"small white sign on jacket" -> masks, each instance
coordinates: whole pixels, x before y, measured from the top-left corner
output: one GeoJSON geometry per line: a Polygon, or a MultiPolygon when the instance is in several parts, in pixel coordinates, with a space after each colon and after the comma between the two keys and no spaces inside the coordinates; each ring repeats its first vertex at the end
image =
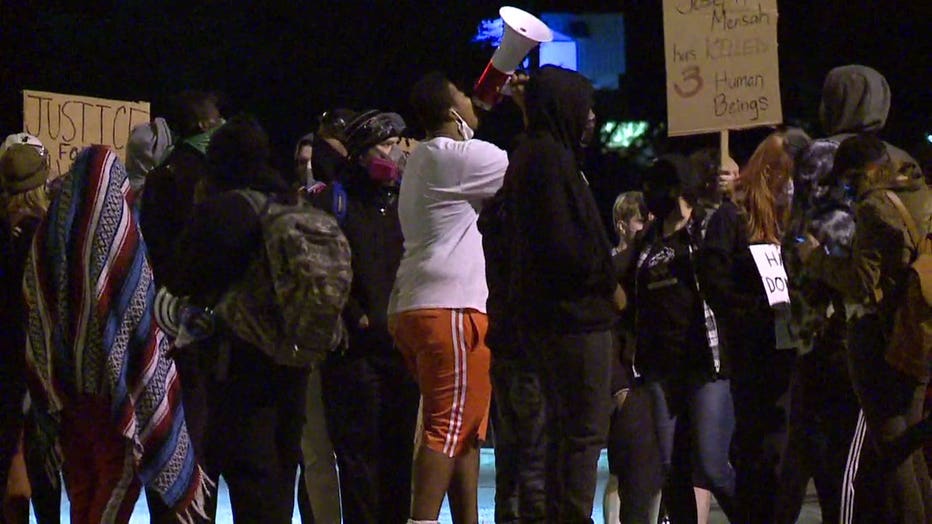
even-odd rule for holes
{"type": "Polygon", "coordinates": [[[786,304],[790,302],[788,290],[788,281],[782,258],[781,247],[775,244],[757,244],[749,246],[762,280],[770,305],[786,304]]]}

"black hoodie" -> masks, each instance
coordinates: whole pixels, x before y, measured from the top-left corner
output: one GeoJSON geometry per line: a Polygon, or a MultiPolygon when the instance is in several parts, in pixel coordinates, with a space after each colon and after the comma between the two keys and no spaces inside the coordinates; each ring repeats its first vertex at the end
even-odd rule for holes
{"type": "Polygon", "coordinates": [[[583,160],[581,140],[592,104],[593,89],[591,83],[578,73],[547,65],[531,78],[527,87],[528,133],[511,157],[504,183],[512,205],[516,239],[512,262],[518,279],[513,300],[522,324],[564,333],[583,333],[612,328],[616,318],[612,297],[616,284],[610,254],[611,246],[587,181],[580,168],[583,160]]]}

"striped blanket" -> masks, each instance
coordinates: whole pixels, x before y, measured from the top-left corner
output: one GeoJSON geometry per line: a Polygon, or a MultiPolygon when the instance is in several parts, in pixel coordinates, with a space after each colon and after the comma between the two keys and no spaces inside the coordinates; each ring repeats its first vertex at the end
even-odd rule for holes
{"type": "MultiPolygon", "coordinates": [[[[170,342],[153,320],[152,307],[155,291],[145,245],[125,196],[129,188],[125,169],[115,154],[105,146],[92,146],[80,152],[34,238],[25,273],[24,290],[29,311],[27,353],[32,399],[43,418],[44,441],[55,442],[61,409],[67,409],[71,396],[87,394],[109,399],[112,421],[127,439],[134,454],[135,473],[144,485],[155,490],[169,506],[178,509],[181,521],[202,515],[207,481],[195,459],[184,420],[179,381],[173,361],[166,356],[170,342]]],[[[49,448],[51,464],[58,460],[49,448]]]]}

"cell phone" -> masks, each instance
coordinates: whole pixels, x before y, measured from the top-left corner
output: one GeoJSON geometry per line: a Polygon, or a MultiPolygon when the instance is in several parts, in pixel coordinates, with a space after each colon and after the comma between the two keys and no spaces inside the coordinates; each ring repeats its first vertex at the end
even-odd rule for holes
{"type": "Polygon", "coordinates": [[[796,243],[804,243],[806,240],[806,238],[802,236],[796,236],[795,239],[796,243]]]}

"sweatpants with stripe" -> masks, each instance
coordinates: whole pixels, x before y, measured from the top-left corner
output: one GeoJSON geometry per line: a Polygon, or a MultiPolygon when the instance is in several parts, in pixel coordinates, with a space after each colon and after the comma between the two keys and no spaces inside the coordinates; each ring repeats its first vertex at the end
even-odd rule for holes
{"type": "Polygon", "coordinates": [[[796,522],[802,508],[808,483],[811,477],[815,484],[823,521],[832,523],[839,522],[843,480],[850,446],[858,418],[859,407],[850,383],[844,347],[817,346],[810,352],[797,358],[793,372],[790,394],[790,406],[787,442],[779,472],[774,518],[776,524],[792,524],[796,522]]]}
{"type": "Polygon", "coordinates": [[[887,342],[883,323],[878,315],[864,315],[850,324],[848,338],[849,360],[853,384],[860,403],[867,432],[863,439],[854,490],[853,522],[882,522],[894,524],[932,521],[932,484],[920,447],[921,443],[910,440],[910,428],[921,421],[926,384],[916,382],[896,371],[885,362],[883,352],[887,342]]]}

